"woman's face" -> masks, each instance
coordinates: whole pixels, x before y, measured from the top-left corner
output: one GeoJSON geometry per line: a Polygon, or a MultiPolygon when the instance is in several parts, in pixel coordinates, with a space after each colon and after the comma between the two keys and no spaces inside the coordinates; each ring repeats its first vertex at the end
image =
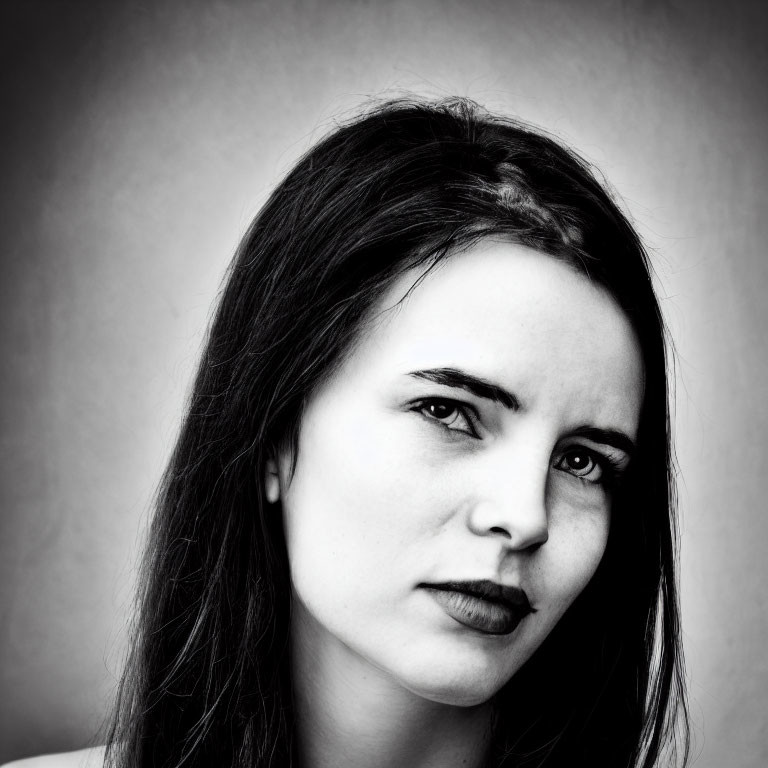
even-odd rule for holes
{"type": "Polygon", "coordinates": [[[309,400],[301,425],[295,475],[288,481],[289,456],[280,457],[280,488],[294,595],[294,631],[304,633],[319,654],[367,665],[414,693],[437,702],[468,706],[489,700],[530,657],[594,574],[606,546],[611,514],[611,485],[628,464],[643,396],[643,371],[638,343],[626,317],[609,294],[562,261],[512,243],[487,241],[443,261],[408,293],[421,272],[409,272],[390,288],[346,362],[309,400]]]}

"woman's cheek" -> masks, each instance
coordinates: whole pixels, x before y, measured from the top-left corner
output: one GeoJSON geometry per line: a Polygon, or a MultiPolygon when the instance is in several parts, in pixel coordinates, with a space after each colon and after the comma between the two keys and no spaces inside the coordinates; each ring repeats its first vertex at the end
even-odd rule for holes
{"type": "Polygon", "coordinates": [[[544,556],[539,564],[540,578],[547,583],[549,592],[554,596],[563,613],[588,584],[598,567],[606,548],[610,524],[610,515],[607,510],[586,512],[582,509],[556,510],[551,515],[550,537],[541,552],[544,556]]]}

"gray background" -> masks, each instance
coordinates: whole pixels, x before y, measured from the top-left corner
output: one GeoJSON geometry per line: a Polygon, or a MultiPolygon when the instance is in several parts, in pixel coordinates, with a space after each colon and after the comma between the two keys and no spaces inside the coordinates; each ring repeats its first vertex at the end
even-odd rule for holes
{"type": "Polygon", "coordinates": [[[678,354],[676,407],[683,539],[682,595],[697,762],[701,768],[758,768],[768,764],[766,570],[766,348],[768,268],[766,257],[766,11],[751,3],[635,1],[219,2],[112,3],[6,2],[0,8],[1,279],[2,425],[0,568],[0,759],[84,746],[105,717],[122,656],[136,556],[155,484],[171,447],[190,376],[226,263],[249,219],[293,160],[341,116],[373,95],[409,90],[431,96],[459,94],[547,127],[599,165],[621,195],[653,253],[664,310],[675,336],[678,354]]]}

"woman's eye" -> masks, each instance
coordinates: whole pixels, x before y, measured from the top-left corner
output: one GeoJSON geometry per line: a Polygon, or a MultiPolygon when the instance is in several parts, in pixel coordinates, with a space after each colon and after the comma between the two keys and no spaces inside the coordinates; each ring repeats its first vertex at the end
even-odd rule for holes
{"type": "Polygon", "coordinates": [[[474,437],[478,436],[476,430],[468,413],[465,405],[451,400],[436,398],[421,401],[415,409],[429,420],[435,421],[451,431],[463,432],[474,437]]]}
{"type": "Polygon", "coordinates": [[[581,448],[575,448],[566,451],[555,466],[556,468],[591,482],[597,483],[601,481],[603,474],[603,467],[591,451],[581,448]]]}

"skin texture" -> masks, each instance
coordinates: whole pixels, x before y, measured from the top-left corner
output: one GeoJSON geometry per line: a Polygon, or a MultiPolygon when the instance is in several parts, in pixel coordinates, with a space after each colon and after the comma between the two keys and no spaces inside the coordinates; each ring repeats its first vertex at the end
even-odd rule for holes
{"type": "Polygon", "coordinates": [[[307,765],[470,765],[482,758],[489,717],[488,701],[531,656],[595,572],[606,545],[610,522],[610,466],[627,467],[628,453],[581,434],[584,427],[612,430],[635,439],[643,393],[643,373],[638,344],[628,321],[611,296],[569,265],[514,243],[487,241],[445,259],[409,292],[420,272],[403,275],[379,303],[358,344],[334,375],[310,398],[301,425],[295,474],[289,478],[290,456],[281,455],[267,478],[267,496],[282,502],[294,594],[292,637],[301,752],[307,765]],[[534,609],[510,634],[491,635],[467,627],[450,617],[423,584],[480,579],[523,588],[534,609]],[[518,401],[515,408],[410,374],[433,369],[460,370],[504,388],[518,401]]]}

